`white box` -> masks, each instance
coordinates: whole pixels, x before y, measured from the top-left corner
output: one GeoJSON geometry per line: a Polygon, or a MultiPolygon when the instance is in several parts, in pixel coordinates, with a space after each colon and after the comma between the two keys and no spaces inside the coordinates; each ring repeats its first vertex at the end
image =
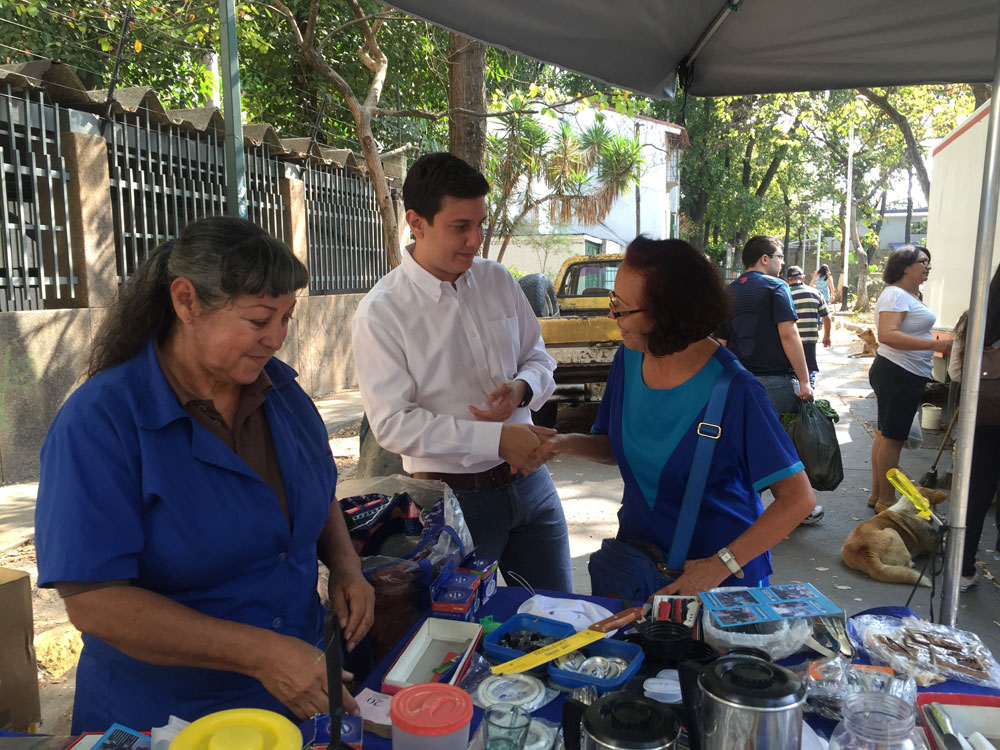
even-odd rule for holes
{"type": "Polygon", "coordinates": [[[429,617],[399,655],[382,680],[382,692],[391,695],[408,686],[432,681],[434,669],[441,665],[448,653],[462,653],[458,664],[447,684],[457,684],[469,666],[471,657],[482,635],[483,629],[478,623],[474,623],[429,617]]]}

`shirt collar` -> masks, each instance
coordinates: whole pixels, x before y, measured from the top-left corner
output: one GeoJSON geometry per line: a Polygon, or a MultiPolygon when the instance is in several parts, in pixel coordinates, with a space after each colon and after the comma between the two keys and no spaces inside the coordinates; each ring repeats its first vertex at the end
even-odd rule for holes
{"type": "MultiPolygon", "coordinates": [[[[181,395],[173,389],[159,362],[154,337],[147,342],[143,352],[139,355],[141,363],[140,381],[148,397],[143,399],[140,405],[140,425],[148,429],[159,429],[177,419],[189,417],[181,405],[181,395]]],[[[295,378],[297,373],[291,368],[272,358],[266,365],[259,378],[251,387],[256,388],[262,386],[264,391],[274,388],[280,388],[295,378]],[[266,378],[266,384],[260,378],[266,378]]]]}
{"type": "MultiPolygon", "coordinates": [[[[450,286],[450,283],[439,279],[421,266],[411,255],[416,243],[409,243],[402,254],[401,265],[404,273],[409,280],[435,302],[439,301],[446,286],[450,286]]],[[[468,283],[468,273],[461,273],[455,284],[468,283]]]]}

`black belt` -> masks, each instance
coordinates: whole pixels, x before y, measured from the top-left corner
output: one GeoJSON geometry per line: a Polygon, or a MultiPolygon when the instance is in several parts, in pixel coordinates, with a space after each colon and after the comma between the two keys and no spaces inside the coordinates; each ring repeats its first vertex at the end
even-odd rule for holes
{"type": "Polygon", "coordinates": [[[518,474],[512,471],[509,463],[505,462],[493,468],[479,473],[413,472],[411,476],[418,479],[429,479],[443,481],[455,490],[470,490],[490,488],[498,488],[510,485],[518,478],[518,474]]]}

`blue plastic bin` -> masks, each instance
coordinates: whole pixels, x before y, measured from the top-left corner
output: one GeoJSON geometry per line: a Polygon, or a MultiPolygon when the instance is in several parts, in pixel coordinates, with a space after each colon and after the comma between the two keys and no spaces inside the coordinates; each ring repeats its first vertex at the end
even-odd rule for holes
{"type": "Polygon", "coordinates": [[[629,665],[622,674],[613,679],[601,679],[571,671],[559,669],[551,661],[548,666],[548,673],[553,682],[559,685],[572,688],[584,686],[593,686],[600,695],[621,689],[634,675],[639,670],[645,654],[638,644],[607,638],[594,642],[580,650],[588,656],[617,657],[628,661],[629,665]]]}
{"type": "MultiPolygon", "coordinates": [[[[506,633],[522,630],[528,630],[551,636],[557,640],[573,635],[576,631],[572,625],[558,621],[529,614],[515,614],[483,639],[483,650],[487,657],[500,663],[512,660],[525,654],[520,651],[500,645],[501,640],[506,633]]],[[[536,668],[532,673],[539,671],[544,675],[544,664],[540,668],[536,668]]]]}

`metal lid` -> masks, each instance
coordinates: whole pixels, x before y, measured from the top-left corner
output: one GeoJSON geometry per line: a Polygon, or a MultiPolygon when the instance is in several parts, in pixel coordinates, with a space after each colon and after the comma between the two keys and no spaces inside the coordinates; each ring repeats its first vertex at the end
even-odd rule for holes
{"type": "Polygon", "coordinates": [[[679,735],[680,725],[672,711],[656,702],[641,696],[621,692],[608,695],[596,701],[585,711],[582,724],[584,732],[600,743],[623,750],[653,750],[672,747],[679,735]]]}
{"type": "Polygon", "coordinates": [[[776,709],[790,707],[800,704],[805,699],[805,686],[797,676],[783,667],[757,658],[745,656],[721,657],[707,666],[698,679],[702,689],[717,699],[742,706],[760,709],[776,709]]]}

